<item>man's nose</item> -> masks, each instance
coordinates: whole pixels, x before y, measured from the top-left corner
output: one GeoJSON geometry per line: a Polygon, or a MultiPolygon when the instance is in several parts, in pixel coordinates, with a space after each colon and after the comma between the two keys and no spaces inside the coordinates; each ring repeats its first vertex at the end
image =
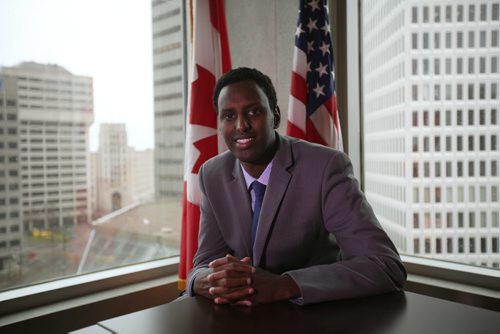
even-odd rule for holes
{"type": "Polygon", "coordinates": [[[241,117],[238,117],[236,124],[237,129],[241,131],[243,131],[247,130],[250,126],[249,122],[247,117],[243,116],[239,116],[241,117]]]}

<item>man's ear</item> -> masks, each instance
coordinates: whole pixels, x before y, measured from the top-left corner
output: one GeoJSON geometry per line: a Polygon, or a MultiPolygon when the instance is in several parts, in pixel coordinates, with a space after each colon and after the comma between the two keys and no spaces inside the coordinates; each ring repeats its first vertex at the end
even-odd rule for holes
{"type": "Polygon", "coordinates": [[[273,113],[274,119],[274,129],[277,129],[279,127],[281,119],[281,115],[279,106],[276,106],[276,107],[273,113]]]}

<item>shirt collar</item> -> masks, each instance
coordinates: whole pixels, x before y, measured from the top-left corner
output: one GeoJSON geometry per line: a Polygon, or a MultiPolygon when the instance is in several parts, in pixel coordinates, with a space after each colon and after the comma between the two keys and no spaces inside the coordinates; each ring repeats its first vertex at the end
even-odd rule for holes
{"type": "Polygon", "coordinates": [[[256,179],[246,172],[246,171],[241,163],[240,162],[240,167],[243,173],[245,180],[247,188],[248,189],[249,189],[252,182],[256,180],[262,184],[266,185],[267,186],[269,182],[270,175],[272,168],[273,160],[271,160],[271,162],[267,165],[265,169],[258,179],[256,179]]]}

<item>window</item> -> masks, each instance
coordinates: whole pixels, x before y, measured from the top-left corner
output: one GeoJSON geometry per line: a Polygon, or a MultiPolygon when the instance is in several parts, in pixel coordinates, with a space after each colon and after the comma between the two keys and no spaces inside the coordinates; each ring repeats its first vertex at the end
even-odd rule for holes
{"type": "Polygon", "coordinates": [[[458,126],[462,126],[463,124],[463,113],[461,109],[458,109],[456,112],[456,125],[458,126]]]}
{"type": "MultiPolygon", "coordinates": [[[[466,111],[470,107],[477,108],[475,106],[483,108],[487,111],[485,123],[482,129],[482,134],[486,136],[487,140],[487,151],[482,152],[481,159],[486,160],[487,173],[496,173],[498,176],[498,166],[496,157],[491,155],[489,150],[490,146],[491,134],[497,133],[499,132],[490,132],[497,129],[492,127],[493,118],[494,116],[497,123],[498,113],[497,109],[493,117],[493,109],[498,108],[498,106],[494,104],[489,104],[490,102],[494,102],[498,103],[498,101],[489,101],[489,97],[493,96],[491,92],[492,86],[490,80],[498,80],[492,74],[498,73],[498,57],[495,50],[487,50],[489,52],[485,57],[490,58],[487,62],[489,66],[487,66],[485,75],[489,78],[483,81],[486,85],[486,95],[487,99],[481,101],[482,105],[478,105],[476,99],[479,93],[479,87],[473,100],[468,101],[468,83],[476,81],[470,80],[469,73],[467,73],[467,58],[464,62],[463,57],[469,57],[470,52],[478,52],[478,50],[466,50],[468,41],[467,37],[468,31],[471,27],[475,28],[477,23],[475,21],[470,24],[468,22],[464,23],[463,20],[468,21],[470,16],[469,5],[456,4],[450,1],[448,4],[443,4],[438,10],[438,18],[436,18],[435,10],[436,6],[433,4],[429,6],[418,4],[409,7],[408,10],[412,10],[412,22],[417,23],[412,25],[420,30],[417,31],[419,35],[415,37],[415,49],[412,51],[418,51],[413,54],[418,54],[418,60],[416,67],[415,73],[419,73],[423,79],[434,80],[430,82],[422,82],[420,77],[414,82],[409,83],[408,86],[402,87],[398,87],[401,96],[395,97],[393,96],[388,99],[399,100],[400,106],[406,106],[408,101],[406,101],[408,98],[414,101],[410,110],[404,110],[405,113],[396,115],[398,120],[397,124],[392,124],[392,130],[401,124],[410,124],[410,122],[406,122],[407,118],[413,110],[418,110],[420,113],[423,108],[429,108],[432,104],[432,110],[436,109],[435,111],[438,116],[442,113],[442,121],[443,128],[440,127],[438,122],[434,121],[434,127],[439,126],[438,128],[428,127],[425,129],[429,133],[422,134],[418,132],[421,129],[411,129],[412,133],[402,142],[401,138],[397,138],[395,142],[393,138],[385,141],[390,148],[396,147],[401,150],[413,150],[410,145],[416,146],[418,151],[418,145],[419,139],[423,143],[423,139],[424,135],[430,138],[429,147],[438,146],[436,138],[442,138],[443,143],[443,152],[441,154],[434,154],[432,151],[425,155],[431,160],[421,160],[422,166],[424,162],[428,162],[431,167],[434,162],[441,163],[443,168],[442,172],[446,175],[446,184],[442,186],[442,190],[438,190],[440,185],[433,179],[429,180],[429,186],[425,196],[429,203],[427,203],[428,207],[432,207],[441,212],[443,216],[443,224],[442,231],[443,235],[437,235],[416,237],[398,236],[390,235],[395,240],[404,240],[404,243],[397,247],[405,251],[401,253],[408,254],[428,253],[432,256],[436,256],[433,252],[437,253],[439,248],[442,247],[443,254],[445,251],[444,246],[446,246],[447,259],[453,259],[453,256],[458,253],[459,245],[458,235],[449,230],[457,226],[458,214],[452,209],[453,205],[451,204],[445,207],[445,204],[453,203],[453,196],[457,193],[456,188],[457,184],[455,179],[456,173],[456,158],[455,153],[452,149],[451,142],[455,143],[457,134],[462,135],[465,141],[466,136],[473,133],[476,135],[474,131],[478,129],[470,129],[463,127],[459,130],[455,129],[456,123],[456,112],[457,108],[461,108],[466,111]],[[422,97],[427,96],[432,100],[434,84],[439,83],[438,87],[442,85],[443,89],[443,96],[447,95],[447,91],[446,84],[456,85],[456,81],[463,85],[463,101],[454,101],[452,95],[452,100],[448,101],[443,98],[439,103],[433,103],[433,101],[428,101],[427,105],[421,107],[422,97]],[[446,47],[446,53],[424,55],[431,60],[426,59],[419,63],[422,58],[418,52],[420,51],[423,45],[422,34],[425,31],[419,29],[425,29],[428,28],[431,30],[425,32],[429,34],[429,47],[442,48],[446,47]],[[442,56],[451,58],[451,65],[452,73],[448,73],[447,62],[443,63],[438,77],[434,77],[430,71],[434,64],[433,63],[434,56],[442,56]],[[463,34],[462,38],[463,40],[463,46],[460,53],[455,49],[459,38],[456,34],[456,29],[462,29],[463,34]],[[424,86],[428,86],[427,95],[423,94],[424,86]],[[442,75],[446,73],[448,75],[445,80],[442,75]],[[454,67],[456,70],[456,77],[453,71],[454,67]],[[463,24],[468,24],[468,26],[464,28],[463,24]],[[448,152],[444,152],[445,146],[448,152]],[[433,24],[428,24],[431,20],[433,24]],[[442,246],[437,245],[442,242],[442,246]],[[456,61],[456,65],[452,64],[456,61]],[[405,244],[408,240],[408,245],[405,244]],[[441,34],[443,39],[441,41],[441,34]],[[413,241],[413,248],[412,245],[412,239],[413,241]],[[414,133],[413,130],[417,130],[414,133]],[[441,137],[435,137],[437,136],[443,136],[441,137]],[[438,36],[436,40],[436,35],[438,36]],[[413,84],[415,88],[413,89],[413,84]]],[[[172,197],[179,196],[179,191],[172,185],[177,184],[182,184],[182,176],[174,175],[168,171],[177,164],[182,164],[183,158],[183,141],[173,143],[168,139],[171,139],[170,133],[175,130],[179,132],[183,132],[183,127],[182,122],[176,123],[178,120],[168,117],[175,114],[178,115],[182,115],[183,109],[182,92],[182,88],[171,93],[165,93],[166,91],[170,92],[173,84],[178,82],[178,80],[173,80],[167,84],[166,82],[160,83],[161,82],[154,83],[154,79],[151,79],[143,85],[154,84],[154,91],[152,91],[150,95],[156,97],[156,102],[160,102],[160,107],[159,105],[155,111],[154,107],[149,105],[143,101],[139,102],[139,107],[135,107],[136,110],[139,109],[144,111],[141,116],[145,118],[148,114],[152,116],[154,113],[166,119],[172,126],[163,128],[157,127],[153,128],[152,123],[149,129],[152,131],[145,132],[141,132],[140,136],[144,137],[144,133],[149,133],[152,139],[154,135],[161,144],[155,147],[157,149],[163,147],[160,145],[168,145],[170,150],[165,151],[164,154],[159,154],[159,152],[155,152],[158,162],[162,162],[159,168],[157,165],[156,171],[161,171],[161,173],[157,175],[157,180],[161,180],[155,184],[158,188],[156,190],[158,195],[162,197],[172,197]],[[177,154],[181,154],[182,158],[177,158],[177,154]]],[[[158,37],[160,34],[164,40],[168,38],[170,44],[162,44],[161,39],[156,39],[150,48],[152,52],[151,52],[155,60],[154,63],[154,68],[152,64],[146,65],[136,58],[126,61],[126,65],[120,67],[122,73],[124,68],[127,68],[127,78],[132,78],[147,76],[151,68],[157,71],[164,69],[180,72],[172,76],[163,76],[164,73],[155,72],[155,74],[160,74],[160,78],[174,78],[182,76],[182,69],[184,63],[178,55],[182,53],[182,49],[183,45],[187,45],[189,43],[183,44],[179,38],[181,29],[176,27],[172,29],[164,29],[160,27],[158,30],[154,30],[158,37]],[[133,76],[138,67],[142,68],[139,75],[133,76]],[[169,55],[164,58],[176,58],[173,60],[167,60],[159,58],[163,55],[169,55]],[[172,51],[171,54],[167,52],[172,51]]],[[[35,147],[31,151],[31,147],[27,148],[28,144],[24,143],[21,143],[18,148],[19,152],[23,152],[27,155],[29,154],[36,155],[38,154],[48,158],[44,160],[45,161],[64,161],[64,159],[57,159],[53,160],[48,157],[54,156],[62,156],[66,154],[71,157],[73,153],[81,152],[86,153],[86,146],[88,142],[83,145],[76,150],[73,150],[67,147],[61,147],[61,146],[58,140],[57,142],[53,142],[46,146],[47,151],[44,151],[44,147],[35,147]]],[[[48,174],[41,173],[31,174],[31,179],[35,182],[45,182],[53,184],[49,187],[56,188],[59,194],[63,192],[58,190],[60,190],[76,183],[76,180],[80,178],[76,173],[69,173],[64,176],[56,169],[48,174]]],[[[47,135],[62,136],[73,136],[63,132],[62,125],[45,123],[41,124],[20,124],[20,127],[18,131],[18,135],[27,137],[30,136],[29,132],[23,132],[28,128],[39,127],[45,129],[40,135],[43,136],[47,135]]],[[[487,31],[485,41],[489,44],[494,44],[490,37],[492,34],[491,32],[493,27],[483,28],[491,22],[487,21],[491,18],[491,20],[498,24],[498,4],[487,3],[487,14],[486,21],[481,22],[481,29],[487,31]],[[490,14],[490,8],[491,10],[491,17],[490,14]]],[[[406,77],[402,78],[394,77],[398,75],[408,75],[406,68],[391,68],[392,77],[388,77],[385,81],[391,84],[396,83],[403,83],[407,85],[408,81],[406,77]]],[[[94,11],[91,11],[89,15],[83,15],[85,14],[84,9],[90,5],[86,1],[81,12],[79,13],[81,17],[93,17],[92,25],[85,24],[81,30],[84,31],[91,31],[94,25],[97,25],[98,21],[99,15],[90,15],[98,13],[102,8],[94,11]]],[[[112,6],[116,9],[119,5],[120,11],[117,15],[115,11],[113,16],[109,15],[107,17],[113,17],[113,25],[117,32],[121,30],[120,19],[121,13],[125,11],[128,5],[120,2],[117,6],[112,6]]],[[[485,246],[487,249],[488,254],[494,253],[498,253],[498,238],[492,241],[490,235],[481,237],[486,239],[485,246]]],[[[409,38],[405,35],[404,40],[400,40],[395,52],[395,56],[403,59],[402,55],[397,53],[405,48],[404,46],[409,46],[413,48],[413,35],[409,38]]],[[[389,22],[383,20],[385,17],[393,19],[395,17],[387,14],[379,20],[374,20],[376,26],[384,29],[373,31],[383,31],[391,33],[395,32],[400,33],[400,29],[390,29],[383,26],[389,22]]],[[[62,222],[66,223],[70,226],[75,226],[75,221],[80,215],[69,214],[70,210],[69,211],[62,207],[59,212],[69,213],[65,216],[60,216],[62,222]]],[[[29,220],[33,221],[33,227],[40,223],[39,227],[42,226],[46,223],[39,221],[37,216],[41,212],[33,210],[35,211],[30,211],[23,213],[22,217],[27,217],[26,215],[30,216],[29,220]]],[[[140,221],[142,230],[154,232],[156,228],[155,222],[151,221],[149,217],[141,217],[149,219],[140,221]]],[[[145,34],[140,42],[134,42],[133,37],[134,34],[127,35],[124,33],[128,40],[128,44],[133,46],[142,45],[141,42],[147,40],[151,40],[151,34],[145,36],[145,34]]],[[[495,220],[498,227],[498,212],[487,212],[488,223],[495,228],[495,220]]],[[[384,67],[387,59],[387,66],[392,66],[391,62],[392,58],[385,53],[384,50],[378,49],[374,52],[379,52],[381,56],[379,59],[384,59],[384,67]]],[[[374,41],[389,41],[392,39],[384,38],[377,33],[372,40],[372,45],[379,47],[384,47],[382,43],[377,43],[374,41]]],[[[414,196],[412,198],[417,206],[424,205],[425,202],[419,203],[419,200],[424,198],[424,196],[419,197],[419,188],[415,187],[413,191],[414,196]]],[[[486,201],[490,199],[492,191],[491,184],[488,183],[484,191],[485,206],[491,205],[486,201]]],[[[127,102],[130,106],[134,106],[136,92],[133,94],[128,94],[124,91],[119,95],[123,96],[127,96],[127,102]]],[[[103,243],[104,245],[102,238],[97,238],[93,242],[91,250],[102,249],[103,243]]],[[[165,234],[175,234],[179,231],[175,230],[171,231],[168,226],[164,230],[160,229],[158,234],[154,234],[156,238],[165,234]]],[[[424,155],[419,153],[420,154],[410,154],[413,156],[407,165],[404,161],[396,161],[400,166],[409,166],[414,159],[421,159],[420,155],[424,155]]],[[[137,30],[142,24],[139,19],[139,11],[134,11],[134,29],[137,30]]],[[[175,207],[179,207],[179,201],[175,202],[171,202],[165,203],[168,212],[175,216],[176,211],[171,209],[170,204],[175,207]]],[[[134,138],[136,138],[132,129],[126,128],[129,136],[129,143],[131,146],[135,146],[134,138]]],[[[469,249],[469,239],[471,236],[464,234],[463,238],[465,238],[466,245],[463,245],[464,241],[462,239],[461,249],[463,254],[464,249],[469,249]]],[[[120,202],[120,196],[115,196],[113,204],[116,206],[124,205],[125,201],[125,197],[122,196],[120,202]]],[[[363,57],[363,61],[369,58],[367,56],[369,51],[365,45],[363,46],[360,45],[360,52],[363,57]]],[[[412,219],[412,214],[405,215],[405,212],[397,211],[395,211],[397,217],[400,217],[401,220],[406,219],[412,219]]],[[[142,85],[134,80],[133,84],[130,84],[130,80],[118,80],[114,82],[124,81],[128,86],[132,86],[136,89],[142,85]]],[[[161,1],[156,1],[151,4],[146,4],[145,8],[154,12],[160,7],[153,5],[161,1]]],[[[160,18],[165,15],[159,15],[153,16],[153,24],[160,21],[163,25],[167,23],[160,18]]],[[[175,16],[169,16],[169,23],[175,26],[179,26],[179,22],[173,22],[180,18],[175,16]]],[[[479,14],[473,15],[474,19],[480,20],[481,16],[481,10],[479,2],[475,8],[479,14]]],[[[482,192],[479,184],[475,184],[477,195],[477,202],[479,202],[479,198],[482,198],[482,192]]],[[[375,200],[370,199],[370,203],[373,204],[374,208],[380,212],[381,204],[375,200]]],[[[112,120],[117,122],[122,121],[121,117],[127,114],[127,108],[123,108],[123,112],[119,112],[120,118],[114,119],[112,120]]],[[[18,177],[21,180],[25,180],[25,185],[28,178],[21,168],[18,177]]],[[[124,52],[118,57],[110,57],[117,63],[128,54],[124,52]]],[[[8,104],[11,106],[17,105],[17,101],[10,99],[9,101],[3,100],[5,106],[8,104]]],[[[5,220],[15,216],[20,217],[19,212],[13,211],[11,215],[3,216],[5,218],[2,222],[5,220]]],[[[96,122],[100,117],[95,117],[100,111],[96,109],[93,113],[96,120],[94,126],[97,130],[99,123],[96,122]]],[[[0,33],[4,31],[12,32],[12,29],[5,29],[2,22],[7,22],[3,19],[0,23],[1,28],[0,33]]],[[[385,99],[380,99],[380,104],[385,104],[388,110],[392,107],[385,99]]],[[[85,72],[77,68],[71,68],[71,71],[77,75],[85,72]]],[[[144,24],[149,26],[152,22],[152,17],[147,17],[144,24]]],[[[64,50],[74,50],[77,52],[76,48],[73,48],[65,43],[64,50]]],[[[88,128],[84,127],[78,131],[84,131],[80,134],[88,135],[88,128]]],[[[109,53],[111,55],[113,50],[100,50],[104,56],[109,53]]],[[[138,254],[141,253],[141,249],[137,248],[128,253],[138,254]]],[[[75,41],[82,44],[88,40],[85,38],[79,38],[75,41]]],[[[11,240],[17,240],[13,238],[4,243],[2,247],[7,248],[11,240]]],[[[478,37],[477,35],[475,47],[479,47],[479,31],[477,31],[478,37]]],[[[436,213],[435,220],[435,227],[439,226],[438,221],[440,221],[436,213]]],[[[471,209],[467,208],[464,214],[466,219],[468,214],[471,209]]],[[[475,235],[476,247],[479,247],[479,240],[475,235]]],[[[438,175],[437,168],[436,168],[433,175],[432,170],[430,178],[434,175],[438,175]]],[[[44,13],[36,13],[45,18],[49,16],[44,13]]],[[[97,85],[87,88],[91,90],[98,89],[97,85]]],[[[433,229],[429,228],[424,232],[434,233],[433,229]]],[[[71,10],[75,10],[75,1],[72,1],[72,6],[71,10]]],[[[20,103],[23,108],[27,108],[28,104],[24,103],[20,103]]],[[[170,5],[178,1],[168,1],[162,3],[168,3],[170,5]]],[[[363,13],[367,13],[366,16],[370,17],[369,12],[368,10],[360,12],[363,13]]],[[[23,188],[21,182],[20,184],[22,190],[28,192],[28,188],[23,188]]],[[[47,197],[56,196],[55,194],[50,194],[46,192],[47,197]]],[[[282,88],[281,93],[289,94],[286,90],[282,88]]],[[[100,30],[102,35],[107,35],[105,30],[100,30]]],[[[26,204],[21,204],[26,206],[31,205],[31,202],[26,201],[26,204]]],[[[477,58],[485,55],[478,54],[473,55],[477,58]]],[[[363,73],[363,77],[366,79],[368,77],[367,73],[363,73]]],[[[294,9],[297,3],[290,2],[294,9]]],[[[363,66],[364,71],[368,71],[368,66],[363,66]]],[[[405,220],[405,226],[412,227],[411,223],[407,224],[405,220]]],[[[124,249],[131,246],[123,243],[124,249]]],[[[370,167],[370,161],[368,158],[366,165],[370,167]]],[[[369,185],[371,180],[368,177],[366,184],[369,185]]],[[[101,45],[111,45],[108,40],[107,42],[101,45]]],[[[24,85],[28,86],[35,82],[29,82],[24,85]]],[[[24,23],[27,21],[20,18],[19,21],[24,23]]],[[[70,27],[65,27],[66,31],[70,32],[70,27]]],[[[479,214],[478,214],[475,220],[480,221],[479,214]]],[[[64,235],[58,235],[62,240],[64,240],[64,235]]],[[[26,160],[18,159],[26,163],[31,160],[26,160]]],[[[8,171],[4,171],[3,177],[7,175],[8,171]]],[[[66,43],[71,43],[72,39],[68,39],[66,43]]],[[[66,52],[55,52],[55,54],[62,54],[66,52]]],[[[404,155],[408,152],[400,152],[400,155],[404,155]]],[[[465,157],[463,161],[468,161],[469,157],[465,157]]],[[[107,258],[109,254],[103,254],[103,257],[107,258]]],[[[48,224],[54,221],[47,219],[48,224]]],[[[17,15],[13,15],[10,11],[9,15],[18,17],[17,15]]],[[[366,25],[360,25],[362,30],[366,25]]],[[[114,36],[118,39],[124,36],[114,36]]],[[[422,227],[424,217],[422,212],[422,227]]],[[[178,218],[168,218],[174,221],[178,218]]],[[[458,85],[456,91],[458,96],[459,87],[458,89],[458,85]]],[[[364,1],[360,1],[361,5],[364,5],[364,1]]],[[[114,100],[117,101],[121,100],[121,97],[114,100]]],[[[108,169],[107,169],[107,173],[113,173],[108,169]]],[[[95,252],[92,256],[99,256],[95,252]]],[[[0,213],[0,219],[2,219],[2,214],[4,213],[0,213]]],[[[50,12],[50,7],[45,9],[50,12]]],[[[409,13],[405,12],[404,15],[410,15],[409,13]]],[[[80,22],[75,19],[75,24],[80,22]]],[[[115,48],[117,43],[112,43],[115,48]]],[[[64,145],[70,146],[71,142],[64,145]]],[[[95,49],[91,45],[90,50],[95,49]]],[[[94,82],[97,82],[97,78],[94,78],[94,82]]],[[[45,141],[45,144],[49,144],[49,141],[45,141]]],[[[112,174],[116,175],[120,173],[116,172],[112,174]]],[[[18,231],[24,231],[21,227],[18,231]]],[[[69,101],[65,101],[65,103],[72,103],[69,101]]],[[[467,153],[463,152],[460,154],[464,155],[467,153]]],[[[384,147],[383,150],[387,150],[387,147],[384,147]]],[[[131,173],[125,172],[128,176],[131,173]]],[[[0,190],[1,193],[7,190],[0,190]]],[[[433,214],[431,212],[430,214],[431,219],[433,214]]],[[[362,19],[365,14],[362,14],[361,20],[362,19]]],[[[487,51],[484,47],[482,51],[487,51]]],[[[283,58],[278,57],[278,61],[283,58]]],[[[236,58],[235,63],[237,63],[238,58],[236,58]]],[[[479,143],[479,138],[475,140],[479,143]]],[[[11,0],[16,3],[19,1],[11,0]]],[[[413,31],[408,33],[411,34],[415,32],[413,31]]],[[[366,126],[363,128],[367,129],[369,127],[366,126]]],[[[9,146],[6,142],[5,147],[9,146]]],[[[366,31],[362,31],[361,33],[366,33],[366,31]]],[[[285,111],[287,108],[281,108],[285,111]]],[[[391,201],[385,201],[386,204],[391,201]]],[[[21,46],[23,43],[18,42],[21,46]]],[[[48,87],[47,91],[52,88],[48,87]]],[[[371,17],[379,17],[371,15],[371,17]]],[[[143,50],[145,48],[137,48],[143,50]]],[[[429,53],[433,52],[429,49],[429,53]]],[[[286,105],[286,101],[282,102],[286,105]]],[[[98,146],[93,148],[96,150],[98,146]]],[[[385,153],[393,153],[388,151],[385,153]]],[[[423,194],[423,186],[421,191],[423,194]]],[[[422,209],[418,206],[418,210],[422,209]]],[[[395,208],[387,208],[391,210],[395,208]]],[[[497,265],[500,261],[496,261],[497,265]]],[[[486,264],[491,266],[491,263],[486,264]]],[[[130,20],[126,22],[129,24],[130,20]]],[[[426,212],[430,211],[428,208],[426,212]]],[[[5,37],[3,40],[7,40],[5,37]]],[[[423,168],[421,172],[423,174],[423,168]]],[[[480,224],[477,221],[476,224],[480,224]]],[[[455,92],[454,88],[452,91],[455,92]]]]}
{"type": "Polygon", "coordinates": [[[457,167],[456,166],[457,173],[457,177],[462,177],[464,173],[463,172],[463,163],[462,161],[458,161],[456,165],[457,167]]]}
{"type": "Polygon", "coordinates": [[[439,49],[441,44],[440,41],[440,34],[441,33],[437,32],[435,33],[434,34],[434,47],[435,49],[439,49]]]}
{"type": "Polygon", "coordinates": [[[463,59],[459,57],[458,59],[457,57],[457,70],[456,68],[457,74],[462,74],[463,72],[463,59]]]}
{"type": "Polygon", "coordinates": [[[485,48],[487,46],[486,43],[486,31],[480,31],[480,43],[479,43],[481,48],[485,48]]]}
{"type": "Polygon", "coordinates": [[[463,11],[464,6],[462,5],[457,5],[457,22],[461,22],[463,21],[464,9],[463,11]]]}
{"type": "Polygon", "coordinates": [[[486,21],[487,19],[487,7],[486,9],[487,5],[485,4],[481,4],[480,7],[480,20],[482,21],[486,21]]]}
{"type": "Polygon", "coordinates": [[[425,126],[429,126],[429,112],[426,110],[424,110],[423,113],[423,125],[425,126]]]}
{"type": "Polygon", "coordinates": [[[0,92],[5,105],[0,106],[0,127],[3,131],[4,153],[0,162],[0,172],[9,180],[0,190],[6,211],[0,224],[9,228],[4,250],[0,250],[0,290],[23,285],[178,255],[183,180],[184,138],[182,44],[180,1],[158,4],[111,0],[105,5],[79,0],[70,3],[50,1],[36,8],[37,15],[33,16],[31,2],[4,0],[0,6],[0,40],[8,38],[17,41],[4,46],[0,75],[3,83],[6,76],[18,81],[11,84],[17,91],[0,92]],[[87,179],[91,163],[101,166],[93,179],[87,179]],[[167,149],[155,147],[155,136],[161,144],[169,143],[167,149]],[[31,259],[30,252],[36,247],[37,259],[31,259]],[[43,119],[31,117],[36,113],[44,113],[43,119]],[[176,8],[177,15],[162,15],[176,8]],[[110,43],[110,35],[116,41],[128,41],[124,43],[110,43]],[[53,22],[65,22],[62,35],[61,27],[53,22]],[[179,130],[174,131],[166,125],[178,126],[179,130]],[[90,223],[96,220],[100,221],[97,228],[90,223]],[[23,21],[23,32],[16,28],[23,21]],[[86,246],[88,250],[86,257],[82,256],[86,246]],[[29,111],[21,117],[21,110],[29,111]]]}
{"type": "Polygon", "coordinates": [[[486,118],[485,111],[484,109],[480,109],[479,112],[479,125],[486,125],[486,118]]]}
{"type": "Polygon", "coordinates": [[[418,23],[418,8],[416,7],[412,7],[412,23],[418,23]]]}
{"type": "Polygon", "coordinates": [[[452,7],[451,5],[447,5],[445,8],[446,22],[452,22],[452,7]]]}
{"type": "Polygon", "coordinates": [[[470,212],[469,215],[469,226],[470,228],[474,228],[475,226],[475,212],[470,212]]]}
{"type": "Polygon", "coordinates": [[[429,61],[428,59],[424,59],[423,62],[423,74],[429,74],[429,61]]]}
{"type": "Polygon", "coordinates": [[[469,161],[468,165],[469,175],[471,177],[473,177],[475,175],[474,172],[474,161],[469,161]]]}
{"type": "Polygon", "coordinates": [[[439,23],[441,20],[441,10],[440,6],[435,6],[434,9],[434,22],[439,23]]]}
{"type": "MultiPolygon", "coordinates": [[[[361,80],[369,80],[363,83],[362,110],[369,110],[370,120],[398,111],[409,122],[400,124],[385,124],[376,129],[368,122],[364,124],[364,187],[369,190],[367,196],[376,214],[382,215],[395,241],[407,238],[406,232],[394,232],[394,226],[405,226],[424,231],[426,235],[412,234],[413,245],[398,245],[402,254],[414,254],[470,263],[485,263],[490,267],[500,259],[486,260],[478,257],[482,250],[491,238],[500,234],[500,229],[486,230],[497,216],[500,182],[498,178],[500,161],[498,111],[499,89],[499,30],[494,7],[498,9],[498,4],[470,1],[466,5],[451,2],[410,6],[404,15],[411,15],[413,24],[401,21],[410,50],[396,50],[388,44],[363,42],[361,46],[361,80]],[[412,195],[403,200],[388,193],[380,183],[380,178],[396,177],[375,167],[385,154],[392,154],[396,161],[411,167],[405,188],[412,189],[412,195]],[[401,58],[411,67],[410,73],[398,72],[397,80],[386,80],[385,74],[395,70],[401,58]],[[411,144],[403,152],[395,150],[397,140],[393,134],[395,130],[405,133],[411,144]],[[399,88],[409,90],[405,101],[397,100],[381,93],[399,88]],[[373,59],[383,59],[384,72],[373,66],[373,59]],[[373,151],[372,138],[377,138],[380,144],[373,151]],[[389,205],[392,200],[404,203],[401,207],[389,205]],[[388,218],[388,211],[397,213],[393,219],[388,218]],[[372,96],[377,96],[375,108],[372,96]]],[[[380,15],[378,2],[361,1],[361,34],[368,34],[371,41],[383,41],[400,36],[390,30],[390,20],[380,15]]]]}
{"type": "Polygon", "coordinates": [[[452,47],[452,37],[451,32],[446,32],[445,37],[445,46],[448,50],[449,49],[452,47]]]}
{"type": "Polygon", "coordinates": [[[418,61],[417,59],[413,59],[412,62],[412,74],[414,75],[418,75],[418,61]]]}
{"type": "Polygon", "coordinates": [[[457,38],[456,42],[457,44],[457,48],[463,48],[463,32],[459,32],[461,31],[457,32],[457,38]]]}
{"type": "Polygon", "coordinates": [[[441,150],[440,137],[441,136],[435,136],[434,139],[434,150],[435,152],[439,152],[441,150]]]}
{"type": "Polygon", "coordinates": [[[476,5],[472,4],[470,5],[469,6],[469,14],[468,19],[470,22],[474,22],[475,20],[475,6],[476,5]]]}
{"type": "Polygon", "coordinates": [[[469,74],[473,74],[474,72],[474,65],[475,63],[474,58],[470,57],[468,59],[468,72],[469,74]]]}
{"type": "Polygon", "coordinates": [[[434,125],[436,126],[440,126],[440,112],[439,110],[435,110],[434,113],[434,125]]]}
{"type": "Polygon", "coordinates": [[[474,84],[468,84],[468,98],[469,100],[474,99],[474,84]]]}
{"type": "Polygon", "coordinates": [[[479,62],[479,73],[483,74],[486,73],[486,57],[480,57],[479,62]]]}
{"type": "Polygon", "coordinates": [[[435,162],[435,175],[436,177],[440,177],[441,175],[441,162],[435,162]]]}
{"type": "Polygon", "coordinates": [[[475,32],[473,31],[469,31],[468,34],[468,47],[470,48],[474,48],[475,44],[475,32]]]}
{"type": "Polygon", "coordinates": [[[474,125],[474,110],[470,109],[468,111],[468,125],[474,125]]]}
{"type": "Polygon", "coordinates": [[[468,138],[468,150],[472,152],[474,151],[474,137],[473,135],[469,135],[468,138]]]}

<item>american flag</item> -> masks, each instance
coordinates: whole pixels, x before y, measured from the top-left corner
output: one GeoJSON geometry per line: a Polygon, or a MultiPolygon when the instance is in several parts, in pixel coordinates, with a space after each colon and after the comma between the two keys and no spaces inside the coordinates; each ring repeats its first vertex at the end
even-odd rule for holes
{"type": "Polygon", "coordinates": [[[291,88],[289,103],[287,131],[288,135],[339,149],[343,149],[336,99],[333,52],[328,13],[327,0],[314,0],[308,1],[300,0],[299,13],[295,35],[295,42],[291,88]]]}
{"type": "Polygon", "coordinates": [[[192,262],[198,246],[197,241],[198,237],[200,213],[200,193],[198,179],[198,172],[203,163],[225,149],[224,141],[218,137],[217,128],[217,116],[212,101],[212,94],[217,79],[231,68],[231,64],[227,32],[224,11],[224,0],[192,0],[192,45],[188,110],[188,119],[186,127],[186,145],[184,179],[184,190],[179,272],[179,288],[184,289],[187,276],[192,267],[192,262]]]}

